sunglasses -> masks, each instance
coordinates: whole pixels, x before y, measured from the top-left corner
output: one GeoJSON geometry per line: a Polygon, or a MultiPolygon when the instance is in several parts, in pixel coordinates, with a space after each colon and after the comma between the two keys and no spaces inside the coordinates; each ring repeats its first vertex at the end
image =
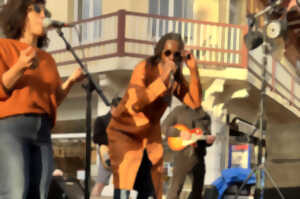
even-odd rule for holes
{"type": "Polygon", "coordinates": [[[29,11],[33,10],[35,12],[39,14],[43,11],[42,10],[44,11],[45,17],[49,17],[50,19],[51,15],[51,14],[49,10],[43,6],[38,4],[31,4],[33,5],[28,8],[29,11]]]}
{"type": "Polygon", "coordinates": [[[170,51],[172,50],[166,50],[164,53],[165,56],[168,57],[172,55],[173,53],[174,58],[177,59],[181,59],[181,52],[178,51],[174,52],[170,51]]]}
{"type": "MultiPolygon", "coordinates": [[[[174,55],[174,59],[180,61],[182,60],[181,52],[177,51],[173,53],[171,50],[166,50],[164,53],[166,57],[169,57],[172,53],[174,55]]],[[[191,55],[189,54],[185,57],[188,59],[192,58],[191,57],[191,55]]]]}

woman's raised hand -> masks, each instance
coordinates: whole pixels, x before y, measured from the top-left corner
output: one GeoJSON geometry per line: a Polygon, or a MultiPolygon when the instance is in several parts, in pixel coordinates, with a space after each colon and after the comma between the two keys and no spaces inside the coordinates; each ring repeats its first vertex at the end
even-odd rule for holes
{"type": "Polygon", "coordinates": [[[20,55],[17,61],[17,65],[23,69],[24,71],[28,69],[32,69],[36,68],[36,50],[32,47],[30,46],[23,50],[20,51],[20,55]]]}

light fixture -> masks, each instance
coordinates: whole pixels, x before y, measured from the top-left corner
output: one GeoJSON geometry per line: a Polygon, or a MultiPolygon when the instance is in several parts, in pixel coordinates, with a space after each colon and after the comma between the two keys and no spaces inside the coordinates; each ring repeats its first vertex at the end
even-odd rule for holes
{"type": "Polygon", "coordinates": [[[247,49],[252,50],[260,46],[263,42],[263,34],[257,30],[256,31],[250,30],[249,30],[247,34],[244,37],[244,39],[247,49]]]}
{"type": "Polygon", "coordinates": [[[264,30],[266,35],[268,39],[274,39],[279,38],[279,37],[284,35],[285,32],[286,34],[287,27],[286,22],[285,24],[284,20],[272,20],[266,25],[264,30]]]}
{"type": "MultiPolygon", "coordinates": [[[[264,39],[271,40],[277,39],[285,34],[287,29],[287,23],[286,16],[282,16],[278,19],[270,21],[267,25],[265,25],[262,32],[258,30],[256,22],[256,19],[262,15],[268,13],[267,17],[268,16],[275,10],[283,3],[283,0],[273,0],[269,3],[271,4],[261,11],[257,13],[251,14],[247,16],[249,29],[248,33],[244,36],[244,40],[246,45],[249,50],[252,50],[260,46],[264,41],[264,39]]],[[[300,2],[300,0],[296,1],[300,2]]]]}

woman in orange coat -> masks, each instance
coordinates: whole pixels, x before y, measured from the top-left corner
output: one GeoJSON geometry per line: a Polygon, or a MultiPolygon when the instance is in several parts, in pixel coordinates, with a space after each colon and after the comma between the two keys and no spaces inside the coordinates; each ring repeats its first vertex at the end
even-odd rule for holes
{"type": "Polygon", "coordinates": [[[109,143],[110,155],[115,187],[114,198],[129,198],[129,190],[136,189],[138,192],[138,199],[144,199],[154,197],[159,199],[162,195],[162,182],[163,150],[161,136],[160,119],[170,102],[171,97],[173,94],[180,100],[192,108],[198,108],[201,104],[202,91],[198,71],[196,60],[193,56],[184,51],[184,44],[179,34],[173,33],[168,33],[162,37],[156,45],[154,55],[138,64],[134,70],[128,87],[126,93],[118,106],[112,114],[112,118],[107,130],[109,143]],[[190,82],[188,83],[184,78],[182,72],[182,63],[185,62],[190,71],[190,82]]]}

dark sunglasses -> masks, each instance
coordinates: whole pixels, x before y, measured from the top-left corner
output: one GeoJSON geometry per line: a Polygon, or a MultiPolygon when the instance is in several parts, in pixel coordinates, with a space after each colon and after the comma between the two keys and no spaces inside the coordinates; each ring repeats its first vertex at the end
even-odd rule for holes
{"type": "Polygon", "coordinates": [[[164,55],[168,57],[172,55],[170,54],[173,54],[175,59],[181,59],[181,52],[178,51],[173,53],[171,50],[167,50],[163,53],[166,54],[164,55]]]}
{"type": "MultiPolygon", "coordinates": [[[[181,61],[182,59],[181,52],[178,51],[173,53],[175,61],[176,60],[181,61]]],[[[165,56],[169,57],[172,53],[172,51],[171,50],[167,50],[164,52],[165,56]]],[[[191,55],[189,54],[185,57],[188,59],[192,58],[191,57],[191,55]]]]}
{"type": "Polygon", "coordinates": [[[51,14],[49,10],[42,6],[37,4],[32,4],[32,7],[29,7],[29,10],[32,10],[39,14],[43,11],[41,10],[44,10],[45,17],[49,17],[50,19],[51,15],[51,14]]]}

